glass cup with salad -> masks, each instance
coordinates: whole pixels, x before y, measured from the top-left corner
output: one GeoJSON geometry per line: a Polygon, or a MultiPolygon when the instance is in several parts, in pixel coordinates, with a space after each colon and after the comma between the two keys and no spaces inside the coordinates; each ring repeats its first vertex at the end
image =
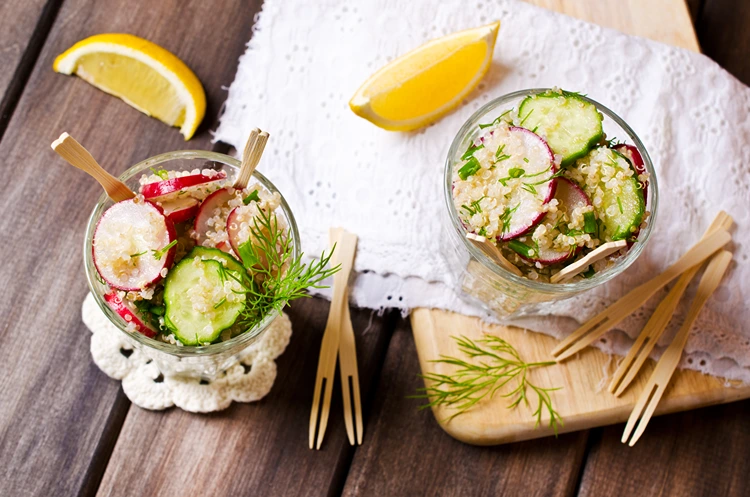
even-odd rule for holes
{"type": "Polygon", "coordinates": [[[317,285],[335,270],[327,268],[330,253],[307,265],[302,263],[299,235],[293,214],[283,197],[270,181],[257,171],[245,189],[232,188],[240,165],[239,161],[227,155],[203,151],[178,151],[152,157],[128,169],[120,178],[138,195],[132,199],[115,203],[105,195],[101,196],[89,219],[84,246],[84,260],[89,287],[99,307],[115,326],[129,337],[135,346],[156,363],[163,374],[211,379],[237,362],[241,352],[257,340],[271,325],[288,302],[304,295],[305,289],[317,285]]]}
{"type": "Polygon", "coordinates": [[[461,296],[500,317],[510,317],[539,312],[545,303],[568,298],[609,281],[630,266],[641,253],[652,231],[658,200],[657,184],[651,159],[638,136],[620,117],[603,105],[582,95],[557,89],[531,89],[514,92],[493,100],[477,111],[462,127],[453,141],[445,165],[444,184],[447,218],[442,250],[449,266],[452,283],[461,296]],[[584,268],[572,278],[556,283],[554,275],[580,260],[603,244],[620,240],[623,248],[584,268]],[[496,246],[503,257],[520,271],[511,271],[498,264],[467,237],[469,232],[496,246]]]}

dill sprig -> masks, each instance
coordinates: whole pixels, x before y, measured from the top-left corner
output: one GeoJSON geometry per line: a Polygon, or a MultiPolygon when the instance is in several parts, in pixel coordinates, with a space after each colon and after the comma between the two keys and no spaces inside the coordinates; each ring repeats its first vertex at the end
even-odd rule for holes
{"type": "Polygon", "coordinates": [[[452,374],[427,373],[419,376],[427,381],[427,386],[418,390],[418,394],[410,397],[429,400],[420,409],[430,408],[434,406],[448,406],[454,408],[456,412],[450,416],[448,420],[466,412],[483,399],[490,399],[501,389],[506,386],[513,389],[501,395],[509,400],[509,410],[523,403],[531,406],[530,395],[535,395],[535,409],[532,414],[536,419],[535,427],[540,425],[545,411],[549,417],[549,425],[556,433],[563,422],[558,412],[554,409],[550,393],[560,388],[545,388],[532,383],[528,378],[529,371],[536,368],[554,365],[555,361],[536,362],[528,363],[522,360],[518,352],[511,344],[499,337],[486,334],[484,338],[474,341],[464,336],[452,337],[456,342],[462,354],[466,355],[469,360],[453,357],[443,356],[431,362],[456,367],[452,374]]]}
{"type": "Polygon", "coordinates": [[[238,253],[248,273],[240,274],[223,268],[224,277],[232,278],[240,284],[246,297],[245,306],[237,322],[250,329],[272,311],[281,312],[290,301],[303,297],[309,297],[307,290],[311,288],[326,288],[321,282],[335,273],[340,269],[340,265],[327,269],[336,245],[327,253],[323,252],[319,259],[307,264],[302,263],[303,253],[293,258],[293,246],[289,231],[280,227],[275,214],[262,211],[254,217],[250,239],[238,247],[238,253]]]}

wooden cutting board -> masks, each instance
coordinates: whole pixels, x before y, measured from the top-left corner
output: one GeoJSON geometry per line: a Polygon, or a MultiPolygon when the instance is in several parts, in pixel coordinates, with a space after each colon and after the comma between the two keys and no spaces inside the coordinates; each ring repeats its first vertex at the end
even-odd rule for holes
{"type": "MultiPolygon", "coordinates": [[[[608,379],[616,369],[618,359],[590,347],[575,358],[564,363],[533,371],[529,377],[537,385],[548,388],[563,387],[552,394],[555,407],[564,420],[561,433],[626,421],[654,366],[653,361],[648,361],[636,380],[619,399],[607,392],[608,379]]],[[[645,37],[695,51],[699,49],[685,0],[532,0],[534,4],[631,34],[645,37]]],[[[486,331],[503,338],[516,347],[524,361],[548,361],[557,341],[549,336],[512,327],[488,325],[476,319],[445,311],[418,309],[412,313],[411,322],[422,372],[448,373],[448,368],[429,362],[441,355],[461,357],[451,335],[463,335],[476,340],[486,331]]],[[[451,436],[467,443],[479,445],[493,445],[547,436],[554,432],[545,423],[536,429],[533,408],[522,405],[514,409],[507,409],[508,400],[498,396],[489,401],[484,401],[466,413],[447,422],[449,411],[438,408],[432,409],[439,424],[451,436]]],[[[656,411],[657,415],[750,398],[750,386],[729,386],[725,380],[686,370],[678,370],[656,411]]]]}

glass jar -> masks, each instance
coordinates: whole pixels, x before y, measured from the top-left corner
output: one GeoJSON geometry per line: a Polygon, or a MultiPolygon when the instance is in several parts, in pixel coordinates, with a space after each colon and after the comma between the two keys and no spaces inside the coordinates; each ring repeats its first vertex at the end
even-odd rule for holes
{"type": "Polygon", "coordinates": [[[602,115],[604,131],[607,137],[616,137],[635,146],[643,159],[645,168],[649,176],[646,207],[650,214],[645,228],[640,231],[637,242],[611,266],[587,279],[557,284],[533,280],[515,275],[498,265],[465,237],[466,232],[461,223],[452,198],[453,170],[464,152],[476,138],[480,131],[478,124],[492,121],[506,110],[517,107],[525,97],[550,90],[544,88],[517,91],[497,98],[482,107],[469,118],[456,135],[449,150],[444,169],[444,196],[446,208],[444,212],[444,235],[441,242],[441,251],[449,267],[449,283],[462,298],[472,304],[477,305],[500,318],[516,317],[540,313],[544,310],[545,304],[569,298],[607,282],[628,268],[642,253],[653,229],[658,205],[658,191],[656,175],[650,157],[641,141],[635,133],[619,116],[603,105],[587,97],[580,97],[594,105],[602,115]]]}
{"type": "MultiPolygon", "coordinates": [[[[241,352],[259,339],[278,316],[277,312],[269,314],[257,325],[229,340],[204,346],[184,346],[163,342],[126,329],[126,322],[110,308],[103,298],[110,288],[101,281],[93,262],[92,245],[94,232],[101,215],[114,203],[103,193],[89,218],[83,248],[84,263],[88,285],[100,309],[119,330],[127,335],[132,343],[147,357],[153,360],[165,376],[182,376],[210,380],[237,363],[241,352]]],[[[150,168],[180,171],[190,171],[196,169],[212,169],[225,171],[230,180],[236,177],[241,161],[227,155],[206,151],[193,151],[187,150],[166,153],[144,160],[124,172],[119,178],[133,190],[138,192],[140,175],[151,173],[150,168]]],[[[281,196],[280,206],[275,213],[286,221],[290,234],[293,258],[300,254],[300,237],[294,217],[285,199],[281,196]]],[[[271,193],[278,192],[274,185],[256,170],[253,177],[271,193]]]]}

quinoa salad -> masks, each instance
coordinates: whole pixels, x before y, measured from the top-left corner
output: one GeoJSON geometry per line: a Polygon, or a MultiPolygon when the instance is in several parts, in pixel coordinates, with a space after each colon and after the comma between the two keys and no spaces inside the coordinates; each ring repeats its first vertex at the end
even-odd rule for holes
{"type": "Polygon", "coordinates": [[[628,246],[591,265],[574,279],[588,278],[611,266],[629,250],[648,221],[647,194],[648,177],[642,157],[635,146],[606,139],[602,124],[603,118],[594,105],[574,93],[555,89],[526,97],[516,108],[506,110],[492,122],[479,125],[478,133],[453,169],[452,186],[453,204],[466,231],[484,237],[496,245],[505,257],[529,279],[548,282],[552,276],[604,243],[626,239],[628,246]]]}
{"type": "Polygon", "coordinates": [[[326,269],[330,254],[307,266],[301,263],[301,254],[295,256],[289,227],[285,217],[276,214],[281,204],[280,193],[270,192],[258,183],[237,190],[225,172],[209,169],[186,171],[151,170],[152,174],[144,174],[139,180],[139,190],[135,198],[116,203],[107,209],[98,221],[92,243],[92,257],[101,283],[109,288],[103,299],[125,323],[125,329],[164,342],[182,346],[201,346],[228,340],[252,328],[271,312],[278,312],[291,300],[303,296],[307,287],[316,285],[336,270],[326,269]]]}

